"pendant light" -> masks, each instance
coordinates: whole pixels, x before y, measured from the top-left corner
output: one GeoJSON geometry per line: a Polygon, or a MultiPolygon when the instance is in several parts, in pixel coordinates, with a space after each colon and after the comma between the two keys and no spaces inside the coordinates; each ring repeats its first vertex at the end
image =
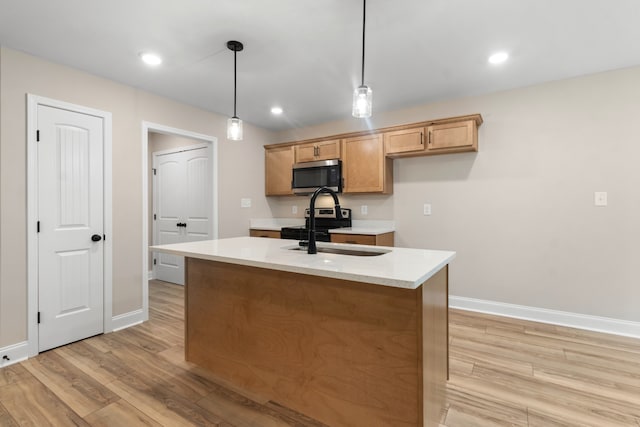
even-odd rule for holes
{"type": "Polygon", "coordinates": [[[237,62],[236,57],[238,52],[243,50],[243,44],[238,41],[227,41],[227,48],[234,52],[234,106],[233,117],[228,119],[227,128],[227,138],[230,140],[243,140],[243,125],[242,120],[237,117],[236,109],[237,97],[237,62]]]}
{"type": "Polygon", "coordinates": [[[372,90],[364,84],[365,53],[365,34],[366,12],[366,0],[363,0],[363,15],[362,38],[362,64],[361,85],[354,90],[353,97],[352,116],[358,118],[367,118],[372,116],[372,90]]]}

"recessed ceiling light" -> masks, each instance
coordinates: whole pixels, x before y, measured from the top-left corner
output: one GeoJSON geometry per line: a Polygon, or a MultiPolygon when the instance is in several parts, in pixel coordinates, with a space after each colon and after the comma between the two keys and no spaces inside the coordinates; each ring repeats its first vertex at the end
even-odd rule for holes
{"type": "Polygon", "coordinates": [[[489,57],[488,61],[492,64],[499,64],[505,62],[508,58],[509,57],[508,53],[504,52],[497,52],[489,57]]]}
{"type": "Polygon", "coordinates": [[[141,53],[140,56],[143,62],[148,65],[152,66],[156,66],[161,64],[162,62],[162,58],[157,55],[153,53],[145,52],[146,53],[141,53]]]}
{"type": "Polygon", "coordinates": [[[277,107],[271,107],[271,113],[275,115],[279,115],[283,113],[283,109],[280,107],[275,106],[277,107]]]}

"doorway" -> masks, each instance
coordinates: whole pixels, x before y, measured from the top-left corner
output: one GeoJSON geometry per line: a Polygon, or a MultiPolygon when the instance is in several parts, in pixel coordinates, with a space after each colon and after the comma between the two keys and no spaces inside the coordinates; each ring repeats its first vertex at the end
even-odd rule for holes
{"type": "MultiPolygon", "coordinates": [[[[211,168],[211,144],[204,144],[181,146],[159,151],[155,151],[159,142],[185,143],[194,142],[192,139],[178,138],[172,135],[163,135],[150,133],[149,142],[153,161],[152,188],[153,205],[152,215],[153,231],[152,244],[157,245],[179,243],[212,239],[211,168]]],[[[184,257],[160,253],[153,253],[152,278],[184,286],[184,257]]]]}
{"type": "MultiPolygon", "coordinates": [[[[218,235],[218,207],[217,198],[218,190],[217,163],[218,159],[217,150],[217,139],[211,136],[149,122],[142,122],[143,182],[143,285],[143,306],[144,318],[148,320],[148,280],[153,279],[156,273],[153,262],[154,258],[153,253],[149,253],[148,246],[154,243],[154,228],[157,224],[158,213],[154,206],[156,199],[154,195],[154,180],[158,175],[153,176],[153,151],[160,155],[175,152],[188,151],[187,146],[205,148],[208,153],[208,196],[206,202],[210,216],[207,229],[207,236],[202,236],[198,228],[201,223],[180,220],[173,223],[174,228],[173,232],[180,232],[184,234],[192,233],[198,235],[192,239],[216,239],[218,235]],[[187,227],[175,227],[178,223],[182,224],[187,223],[187,227]],[[156,220],[152,219],[155,212],[156,220]]],[[[156,258],[156,267],[160,261],[156,258]]],[[[203,215],[197,214],[197,219],[203,215]]],[[[176,218],[178,214],[172,213],[176,218]]],[[[199,162],[201,167],[203,162],[199,162]]]]}
{"type": "Polygon", "coordinates": [[[111,330],[112,295],[111,266],[111,113],[28,94],[27,134],[28,248],[28,334],[29,357],[43,351],[111,330]]]}

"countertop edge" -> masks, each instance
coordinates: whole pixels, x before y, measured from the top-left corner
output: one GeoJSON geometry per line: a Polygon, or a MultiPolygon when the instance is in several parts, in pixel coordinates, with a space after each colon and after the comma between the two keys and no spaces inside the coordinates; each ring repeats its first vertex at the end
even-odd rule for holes
{"type": "MultiPolygon", "coordinates": [[[[270,262],[197,252],[185,250],[170,249],[165,247],[151,246],[149,250],[168,254],[207,260],[274,270],[338,279],[405,289],[416,289],[455,258],[456,253],[449,251],[437,251],[440,252],[447,252],[443,259],[436,263],[415,281],[398,279],[388,277],[374,276],[338,271],[319,269],[307,266],[297,266],[284,263],[270,262]]],[[[331,244],[332,245],[350,246],[351,245],[331,244]]]]}

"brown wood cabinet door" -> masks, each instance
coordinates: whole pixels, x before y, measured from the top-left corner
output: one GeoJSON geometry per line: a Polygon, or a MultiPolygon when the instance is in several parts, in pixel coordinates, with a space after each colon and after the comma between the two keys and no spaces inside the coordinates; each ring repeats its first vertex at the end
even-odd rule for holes
{"type": "Polygon", "coordinates": [[[276,238],[279,240],[281,236],[280,231],[270,230],[250,229],[250,237],[276,238]]]}
{"type": "Polygon", "coordinates": [[[344,234],[330,233],[331,242],[336,243],[360,244],[365,245],[376,245],[376,235],[344,234]]]}
{"type": "Polygon", "coordinates": [[[384,140],[385,152],[387,155],[399,153],[414,152],[418,153],[425,151],[425,128],[423,127],[388,132],[384,133],[384,140]]]}
{"type": "Polygon", "coordinates": [[[428,126],[428,145],[427,150],[430,152],[440,152],[477,151],[477,132],[474,120],[468,120],[466,121],[457,122],[428,126]]]}
{"type": "Polygon", "coordinates": [[[317,142],[315,143],[303,144],[295,146],[295,159],[296,163],[300,163],[321,160],[340,159],[340,139],[335,140],[330,140],[317,142]]]}
{"type": "Polygon", "coordinates": [[[285,147],[279,147],[269,148],[265,150],[265,195],[269,196],[278,195],[293,195],[292,186],[292,170],[294,159],[294,153],[293,146],[287,146],[285,147]]]}
{"type": "Polygon", "coordinates": [[[390,246],[394,246],[394,232],[387,233],[376,235],[356,234],[330,233],[331,242],[336,243],[358,244],[367,245],[390,246]]]}
{"type": "Polygon", "coordinates": [[[295,162],[298,163],[314,161],[316,160],[316,152],[317,148],[315,143],[310,144],[304,144],[295,146],[295,162]]]}
{"type": "Polygon", "coordinates": [[[392,193],[392,159],[385,158],[382,133],[364,136],[345,139],[343,145],[343,163],[344,193],[392,193]]]}
{"type": "Polygon", "coordinates": [[[317,148],[316,153],[317,153],[316,158],[318,160],[322,160],[339,159],[341,152],[340,148],[341,144],[340,145],[341,140],[335,140],[323,141],[316,144],[317,148]]]}

